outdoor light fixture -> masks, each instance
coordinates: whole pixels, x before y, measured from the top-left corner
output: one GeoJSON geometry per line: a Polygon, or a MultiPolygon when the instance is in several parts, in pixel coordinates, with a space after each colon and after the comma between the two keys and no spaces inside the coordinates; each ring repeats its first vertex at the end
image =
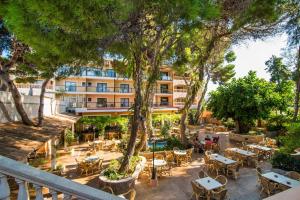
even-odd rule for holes
{"type": "Polygon", "coordinates": [[[156,142],[157,138],[153,137],[151,138],[152,144],[152,154],[153,152],[152,159],[152,174],[151,178],[150,185],[154,187],[158,185],[156,170],[155,163],[154,164],[155,156],[155,152],[156,142]]]}

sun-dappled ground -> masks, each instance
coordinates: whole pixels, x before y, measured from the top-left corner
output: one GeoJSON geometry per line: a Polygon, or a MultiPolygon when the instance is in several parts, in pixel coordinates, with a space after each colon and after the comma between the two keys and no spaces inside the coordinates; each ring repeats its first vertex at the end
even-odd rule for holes
{"type": "MultiPolygon", "coordinates": [[[[172,169],[172,176],[164,176],[158,178],[158,187],[151,187],[149,184],[149,177],[146,175],[142,175],[136,182],[135,188],[137,193],[136,200],[176,200],[191,199],[192,193],[191,181],[197,179],[199,170],[204,163],[203,154],[193,153],[192,162],[190,162],[188,166],[176,167],[172,169]]],[[[240,175],[237,180],[231,179],[229,176],[227,186],[228,192],[227,199],[234,200],[259,200],[266,196],[260,196],[260,188],[257,184],[257,177],[255,168],[242,167],[239,173],[240,175]]],[[[80,183],[88,185],[92,187],[98,188],[98,179],[99,173],[87,176],[83,175],[81,176],[77,169],[75,157],[78,156],[84,156],[84,152],[87,151],[88,146],[86,143],[80,145],[74,146],[75,151],[73,155],[68,154],[61,156],[57,159],[59,163],[63,163],[66,167],[66,177],[80,183]]],[[[104,168],[112,159],[120,158],[123,154],[116,152],[109,152],[99,151],[98,155],[104,159],[104,168]]],[[[227,133],[217,133],[220,137],[221,155],[226,147],[236,146],[239,144],[233,144],[229,142],[227,133]]],[[[260,162],[259,165],[265,170],[273,170],[269,162],[260,162]]],[[[200,130],[199,137],[205,137],[204,130],[200,130]]],[[[210,176],[215,177],[215,174],[210,174],[210,176]]],[[[280,173],[280,170],[274,170],[276,171],[280,173]]]]}

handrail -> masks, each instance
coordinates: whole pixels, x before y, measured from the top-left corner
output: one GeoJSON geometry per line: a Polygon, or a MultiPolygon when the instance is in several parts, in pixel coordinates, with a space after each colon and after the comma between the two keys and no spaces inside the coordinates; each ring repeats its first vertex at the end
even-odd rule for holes
{"type": "MultiPolygon", "coordinates": [[[[19,185],[19,192],[18,196],[22,196],[24,198],[17,198],[20,199],[26,199],[26,193],[25,191],[27,187],[25,186],[24,181],[27,182],[32,183],[39,189],[36,189],[37,193],[41,191],[41,187],[45,187],[50,189],[52,195],[57,197],[57,192],[62,192],[67,199],[71,199],[71,197],[75,197],[80,199],[91,200],[121,200],[122,198],[113,195],[97,189],[87,186],[53,174],[43,171],[22,163],[5,157],[0,155],[0,199],[9,199],[9,196],[2,196],[5,195],[9,195],[9,188],[6,179],[6,175],[14,177],[19,185]]],[[[41,193],[38,193],[41,195],[40,199],[43,199],[41,193]]]]}

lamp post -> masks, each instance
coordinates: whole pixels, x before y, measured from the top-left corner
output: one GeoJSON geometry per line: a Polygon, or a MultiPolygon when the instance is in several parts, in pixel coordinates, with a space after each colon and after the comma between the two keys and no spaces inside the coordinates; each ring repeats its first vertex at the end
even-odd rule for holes
{"type": "Polygon", "coordinates": [[[155,158],[155,152],[156,142],[156,138],[154,137],[153,136],[151,140],[152,142],[152,174],[150,183],[152,187],[153,186],[154,187],[158,185],[158,183],[156,174],[156,170],[154,162],[155,158]]]}

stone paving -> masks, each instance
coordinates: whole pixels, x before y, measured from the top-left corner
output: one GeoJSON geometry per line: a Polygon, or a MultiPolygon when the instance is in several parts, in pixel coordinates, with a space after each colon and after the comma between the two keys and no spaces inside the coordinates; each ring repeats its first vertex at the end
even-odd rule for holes
{"type": "MultiPolygon", "coordinates": [[[[143,174],[141,178],[137,180],[135,189],[137,193],[136,200],[178,200],[191,199],[192,191],[191,180],[197,179],[199,170],[204,163],[203,154],[195,153],[193,155],[193,161],[188,166],[182,167],[177,167],[172,170],[172,176],[159,177],[159,184],[157,187],[153,188],[149,186],[149,177],[143,174]]],[[[258,200],[264,198],[260,196],[260,189],[257,183],[257,178],[255,168],[244,168],[246,167],[240,169],[240,177],[236,180],[229,178],[228,179],[227,187],[228,191],[227,199],[234,200],[258,200]]],[[[66,170],[67,172],[66,177],[73,180],[93,187],[98,188],[98,174],[87,176],[80,176],[76,170],[76,165],[75,158],[68,155],[58,157],[58,162],[63,162],[66,166],[66,170]]],[[[108,164],[110,160],[118,158],[122,156],[122,153],[100,151],[99,153],[104,159],[104,165],[108,164]]],[[[220,137],[221,151],[228,147],[237,145],[229,142],[227,133],[217,133],[220,137]]],[[[271,165],[267,162],[263,162],[259,164],[264,170],[271,170],[271,165]]],[[[87,144],[75,146],[75,150],[85,151],[87,144]]],[[[199,135],[201,139],[205,134],[201,131],[199,135]]]]}

